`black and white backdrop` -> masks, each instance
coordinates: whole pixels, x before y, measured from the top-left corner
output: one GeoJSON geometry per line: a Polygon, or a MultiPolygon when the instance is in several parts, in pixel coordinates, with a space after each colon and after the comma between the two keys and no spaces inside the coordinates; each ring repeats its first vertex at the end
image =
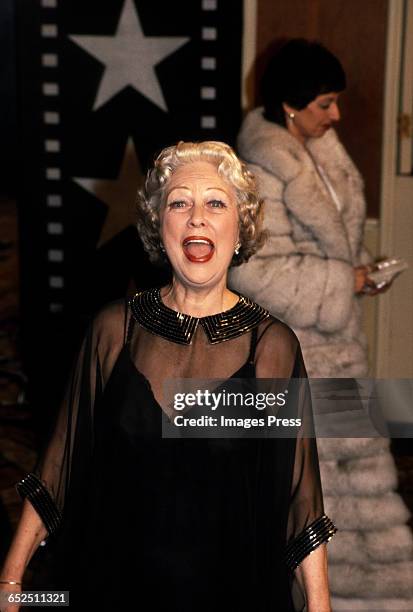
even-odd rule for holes
{"type": "Polygon", "coordinates": [[[17,102],[18,106],[20,163],[18,196],[21,252],[21,305],[24,357],[35,401],[41,403],[45,416],[53,408],[90,316],[106,302],[125,296],[131,290],[165,282],[166,272],[149,265],[134,225],[134,202],[137,188],[150,161],[161,148],[181,140],[223,140],[233,144],[241,120],[240,99],[242,24],[242,0],[192,0],[188,2],[155,0],[18,0],[16,7],[17,102]]]}

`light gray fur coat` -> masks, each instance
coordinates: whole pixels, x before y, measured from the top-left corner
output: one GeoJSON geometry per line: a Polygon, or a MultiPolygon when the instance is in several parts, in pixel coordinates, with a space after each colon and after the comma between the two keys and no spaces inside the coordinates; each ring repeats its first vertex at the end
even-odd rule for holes
{"type": "MultiPolygon", "coordinates": [[[[368,369],[366,341],[361,329],[360,297],[354,294],[354,267],[371,259],[362,246],[365,212],[362,178],[332,128],[323,137],[308,141],[309,154],[287,130],[263,118],[262,109],[258,108],[247,115],[241,130],[238,143],[239,153],[257,178],[260,195],[264,200],[264,226],[269,235],[265,246],[245,264],[230,271],[229,285],[253,299],[292,327],[299,338],[308,374],[312,377],[366,377],[368,369]],[[316,168],[315,160],[326,172],[341,204],[341,214],[316,168]]],[[[413,610],[413,592],[412,535],[406,523],[410,514],[397,492],[397,474],[387,438],[320,438],[318,443],[325,510],[339,530],[328,546],[333,610],[413,610]]]]}
{"type": "Polygon", "coordinates": [[[366,342],[360,327],[360,298],[354,294],[354,276],[353,267],[368,260],[368,253],[361,248],[365,217],[365,204],[361,177],[332,129],[319,139],[311,139],[307,144],[312,156],[324,168],[343,207],[340,213],[309,155],[301,144],[285,129],[263,118],[262,109],[258,108],[247,115],[241,130],[238,143],[240,156],[246,161],[258,181],[260,195],[264,200],[265,227],[269,235],[266,243],[249,262],[231,270],[229,280],[231,286],[252,298],[291,326],[299,338],[308,372],[311,377],[361,377],[367,374],[366,342]]]}

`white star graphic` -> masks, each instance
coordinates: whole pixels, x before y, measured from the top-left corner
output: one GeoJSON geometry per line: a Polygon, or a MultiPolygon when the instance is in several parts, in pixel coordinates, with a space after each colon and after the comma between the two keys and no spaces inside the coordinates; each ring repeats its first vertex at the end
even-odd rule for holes
{"type": "Polygon", "coordinates": [[[94,104],[93,110],[97,109],[126,87],[131,86],[141,93],[164,111],[168,110],[165,100],[154,69],[156,65],[190,40],[186,37],[166,37],[144,36],[138,15],[132,0],[125,0],[120,19],[114,36],[80,35],[71,35],[69,38],[106,66],[94,104]]]}

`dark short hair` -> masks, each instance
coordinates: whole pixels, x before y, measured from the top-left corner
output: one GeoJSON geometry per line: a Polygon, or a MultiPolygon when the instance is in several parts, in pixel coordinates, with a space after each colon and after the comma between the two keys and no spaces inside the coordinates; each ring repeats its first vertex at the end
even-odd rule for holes
{"type": "Polygon", "coordinates": [[[319,95],[331,92],[340,92],[346,88],[346,77],[342,66],[339,60],[319,42],[302,39],[292,39],[283,45],[269,61],[261,81],[261,95],[264,108],[264,117],[268,120],[285,126],[285,114],[282,104],[286,103],[296,110],[302,110],[319,95]]]}

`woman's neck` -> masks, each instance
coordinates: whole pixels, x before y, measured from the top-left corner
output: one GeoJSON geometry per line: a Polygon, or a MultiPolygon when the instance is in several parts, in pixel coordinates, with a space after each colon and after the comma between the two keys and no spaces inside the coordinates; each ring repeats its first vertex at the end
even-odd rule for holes
{"type": "Polygon", "coordinates": [[[174,279],[171,285],[164,287],[161,291],[162,302],[168,307],[179,312],[196,317],[201,317],[208,316],[222,312],[231,308],[236,304],[239,299],[237,295],[229,290],[224,283],[220,285],[209,288],[195,288],[185,285],[174,279]]]}

